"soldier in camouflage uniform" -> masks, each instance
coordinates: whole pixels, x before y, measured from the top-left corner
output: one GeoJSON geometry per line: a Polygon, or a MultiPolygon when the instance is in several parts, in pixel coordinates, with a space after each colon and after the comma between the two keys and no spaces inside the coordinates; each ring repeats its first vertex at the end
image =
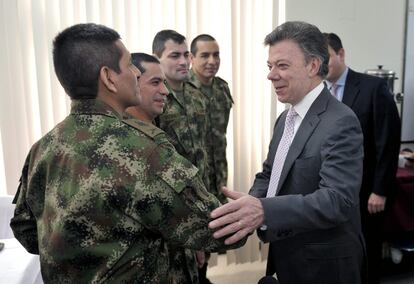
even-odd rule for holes
{"type": "Polygon", "coordinates": [[[166,105],[164,109],[164,113],[157,118],[157,125],[166,132],[179,153],[185,157],[199,169],[207,188],[209,184],[207,167],[208,163],[206,149],[207,126],[206,107],[202,94],[189,80],[189,63],[190,65],[189,53],[185,37],[172,30],[163,30],[156,35],[153,41],[153,52],[160,60],[162,69],[166,77],[166,85],[169,91],[166,105]]]}
{"type": "MultiPolygon", "coordinates": [[[[209,188],[208,171],[208,164],[206,148],[207,130],[206,106],[203,96],[197,88],[189,81],[189,52],[185,37],[173,30],[164,30],[157,33],[153,41],[153,53],[160,59],[161,65],[166,77],[167,86],[169,93],[163,114],[156,119],[158,126],[167,133],[178,152],[194,164],[199,170],[203,178],[206,188],[209,188]]],[[[191,281],[183,281],[179,283],[199,283],[198,279],[197,262],[193,252],[178,249],[174,255],[175,273],[176,277],[180,279],[189,279],[188,275],[190,275],[191,281]]],[[[204,257],[203,252],[198,252],[198,255],[204,257]]]]}
{"type": "Polygon", "coordinates": [[[96,24],[79,24],[66,29],[55,38],[53,57],[57,77],[72,100],[71,113],[53,129],[32,146],[23,168],[15,212],[10,224],[15,236],[29,252],[40,255],[42,276],[45,283],[173,283],[167,244],[194,249],[216,250],[224,246],[222,240],[215,242],[207,225],[211,210],[219,205],[219,201],[207,192],[193,165],[175,151],[164,133],[156,127],[134,120],[123,120],[120,114],[128,107],[139,104],[139,91],[137,79],[141,72],[132,65],[129,53],[114,30],[96,24]]]}
{"type": "Polygon", "coordinates": [[[226,137],[226,133],[229,120],[229,116],[233,101],[227,82],[219,77],[215,76],[219,69],[220,65],[220,57],[219,46],[215,39],[211,36],[206,34],[202,34],[193,39],[191,46],[191,52],[190,56],[192,64],[192,68],[190,71],[190,81],[203,93],[205,102],[207,106],[208,127],[209,131],[207,152],[209,160],[209,180],[210,184],[209,191],[212,193],[223,203],[227,202],[226,198],[221,192],[221,187],[227,185],[228,171],[227,171],[226,148],[227,144],[226,137]]]}
{"type": "MultiPolygon", "coordinates": [[[[210,185],[208,189],[210,193],[214,194],[222,203],[227,203],[227,198],[221,193],[221,187],[227,185],[227,180],[228,174],[227,169],[226,148],[227,144],[226,137],[226,133],[230,112],[233,102],[227,82],[220,78],[215,76],[220,66],[220,56],[218,42],[211,36],[206,34],[202,34],[193,39],[191,46],[191,52],[190,57],[192,65],[190,72],[190,80],[201,92],[208,110],[207,115],[209,134],[207,141],[207,151],[209,170],[209,179],[210,185]]],[[[206,277],[207,263],[199,270],[199,275],[202,283],[211,283],[206,277]]],[[[210,258],[208,253],[206,259],[210,258]]]]}
{"type": "Polygon", "coordinates": [[[128,107],[126,110],[127,117],[131,117],[150,124],[155,124],[154,120],[158,116],[163,113],[163,111],[168,93],[168,90],[165,85],[165,75],[160,66],[159,60],[154,56],[144,53],[133,53],[131,55],[133,64],[140,70],[141,74],[139,82],[141,101],[139,105],[128,107]]]}
{"type": "MultiPolygon", "coordinates": [[[[134,118],[152,125],[156,117],[163,113],[163,109],[168,90],[164,83],[166,79],[164,73],[161,69],[159,60],[153,56],[143,53],[132,53],[132,61],[137,68],[141,71],[142,75],[139,82],[141,98],[141,102],[139,105],[127,108],[125,117],[134,118]]],[[[171,250],[171,261],[174,265],[173,276],[176,283],[199,283],[195,256],[193,250],[178,249],[173,247],[171,250]]]]}

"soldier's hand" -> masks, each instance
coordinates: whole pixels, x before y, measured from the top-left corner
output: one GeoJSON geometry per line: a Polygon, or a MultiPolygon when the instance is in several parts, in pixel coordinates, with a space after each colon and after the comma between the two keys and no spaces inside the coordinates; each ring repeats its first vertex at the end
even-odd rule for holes
{"type": "Polygon", "coordinates": [[[225,245],[230,245],[235,243],[242,239],[247,235],[262,225],[264,221],[264,211],[261,203],[259,199],[244,193],[231,191],[224,187],[223,187],[222,191],[230,200],[230,202],[214,210],[211,214],[211,216],[214,220],[209,223],[209,228],[214,229],[220,228],[213,234],[214,238],[218,239],[230,235],[225,241],[225,245]]]}

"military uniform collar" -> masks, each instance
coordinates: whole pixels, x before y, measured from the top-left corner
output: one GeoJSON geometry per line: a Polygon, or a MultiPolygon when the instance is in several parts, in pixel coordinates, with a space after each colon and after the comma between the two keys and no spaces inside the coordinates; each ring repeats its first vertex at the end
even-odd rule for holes
{"type": "Polygon", "coordinates": [[[200,89],[202,85],[200,81],[198,79],[194,73],[193,69],[191,67],[190,72],[190,82],[198,89],[200,89]]]}
{"type": "MultiPolygon", "coordinates": [[[[202,89],[201,88],[203,85],[194,73],[194,71],[192,67],[190,70],[190,78],[189,83],[190,83],[198,89],[202,89]]],[[[214,87],[214,85],[217,85],[221,87],[224,84],[222,83],[227,84],[224,80],[217,76],[215,76],[213,77],[213,81],[211,84],[212,87],[214,87]]]]}
{"type": "MultiPolygon", "coordinates": [[[[195,74],[192,68],[190,70],[190,76],[189,83],[190,83],[196,87],[198,89],[200,89],[202,86],[202,84],[195,74]]],[[[216,77],[214,77],[212,82],[211,87],[215,84],[216,80],[216,77]]]]}
{"type": "MultiPolygon", "coordinates": [[[[183,107],[183,106],[182,102],[178,99],[174,91],[168,83],[167,81],[165,84],[165,85],[167,89],[169,94],[168,95],[167,99],[170,99],[171,97],[176,101],[183,107]]],[[[183,86],[183,90],[184,92],[184,88],[183,86]]]]}
{"type": "Polygon", "coordinates": [[[71,103],[71,114],[98,114],[116,117],[120,119],[122,119],[122,115],[120,114],[107,104],[102,101],[98,99],[74,99],[71,103]]]}
{"type": "MultiPolygon", "coordinates": [[[[177,98],[177,96],[174,91],[169,85],[168,82],[165,84],[167,89],[169,93],[168,97],[169,96],[171,96],[183,107],[185,106],[184,102],[180,101],[181,100],[177,98]]],[[[184,99],[185,93],[187,91],[185,91],[188,86],[191,86],[195,88],[197,87],[193,83],[189,81],[185,81],[183,84],[183,90],[182,88],[183,96],[184,99]]]]}

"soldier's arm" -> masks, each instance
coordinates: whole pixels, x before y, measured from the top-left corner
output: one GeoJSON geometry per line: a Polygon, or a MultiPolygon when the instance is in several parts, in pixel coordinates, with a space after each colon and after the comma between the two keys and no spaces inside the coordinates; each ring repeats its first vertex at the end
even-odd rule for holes
{"type": "Polygon", "coordinates": [[[243,245],[247,238],[232,246],[226,246],[224,243],[224,238],[217,240],[212,237],[213,231],[208,228],[208,224],[210,220],[210,212],[221,205],[215,196],[209,193],[205,188],[200,178],[197,173],[199,171],[187,160],[176,152],[174,148],[166,144],[159,146],[152,154],[149,159],[151,168],[157,178],[154,188],[154,196],[153,200],[141,200],[146,204],[136,204],[139,206],[146,206],[145,214],[141,215],[143,222],[152,230],[159,232],[171,245],[183,247],[195,250],[217,251],[218,250],[235,248],[243,245]]]}
{"type": "Polygon", "coordinates": [[[35,254],[39,254],[38,246],[37,231],[36,221],[34,216],[31,210],[26,201],[26,195],[28,187],[28,173],[29,161],[30,153],[29,153],[22,171],[22,175],[20,179],[20,184],[15,197],[16,205],[15,209],[14,216],[11,220],[10,225],[13,231],[15,237],[23,246],[30,253],[35,254]]]}

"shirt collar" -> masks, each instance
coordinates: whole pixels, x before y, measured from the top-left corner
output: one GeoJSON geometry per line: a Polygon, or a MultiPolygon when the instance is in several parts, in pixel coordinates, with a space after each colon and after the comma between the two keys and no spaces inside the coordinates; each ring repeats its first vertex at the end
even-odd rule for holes
{"type": "Polygon", "coordinates": [[[190,70],[190,81],[195,85],[197,89],[200,89],[202,85],[201,83],[196,76],[192,68],[190,70]]]}
{"type": "Polygon", "coordinates": [[[341,75],[336,82],[331,82],[327,80],[326,81],[328,90],[329,89],[330,89],[333,83],[334,83],[338,86],[344,86],[346,81],[346,79],[349,69],[347,66],[344,71],[341,75]]]}
{"type": "MultiPolygon", "coordinates": [[[[197,89],[201,89],[204,86],[197,77],[194,72],[193,67],[192,69],[191,67],[190,72],[189,82],[193,84],[197,89]]],[[[210,86],[212,87],[215,83],[215,79],[216,77],[214,75],[212,83],[210,86]]]]}
{"type": "Polygon", "coordinates": [[[73,99],[71,103],[71,109],[70,113],[73,114],[99,114],[116,117],[120,119],[122,119],[122,114],[120,114],[107,104],[102,101],[98,99],[73,99]]]}
{"type": "Polygon", "coordinates": [[[303,119],[314,101],[322,91],[324,87],[324,85],[322,81],[321,83],[307,94],[300,102],[293,106],[295,110],[298,114],[301,119],[303,119]]]}

